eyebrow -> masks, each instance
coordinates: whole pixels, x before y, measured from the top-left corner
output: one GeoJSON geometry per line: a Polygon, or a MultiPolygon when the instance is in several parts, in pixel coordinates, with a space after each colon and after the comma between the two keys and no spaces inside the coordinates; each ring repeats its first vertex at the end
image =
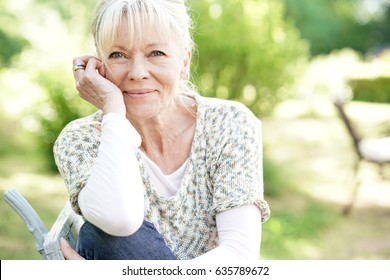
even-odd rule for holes
{"type": "Polygon", "coordinates": [[[165,47],[168,46],[168,43],[164,42],[155,42],[147,44],[147,47],[152,47],[161,46],[165,47]]]}
{"type": "MultiPolygon", "coordinates": [[[[151,42],[146,45],[147,48],[160,47],[167,47],[169,44],[165,42],[151,42]]],[[[114,44],[113,46],[112,44],[112,48],[117,48],[121,50],[126,51],[129,49],[127,48],[122,45],[118,44],[114,44]]]]}

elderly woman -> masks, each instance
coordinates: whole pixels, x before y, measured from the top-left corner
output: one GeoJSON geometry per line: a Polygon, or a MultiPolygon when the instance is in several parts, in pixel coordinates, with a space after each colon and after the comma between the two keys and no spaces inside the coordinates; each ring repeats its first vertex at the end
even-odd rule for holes
{"type": "Polygon", "coordinates": [[[269,216],[269,208],[263,196],[261,123],[245,106],[236,102],[207,98],[199,96],[188,81],[193,44],[190,31],[191,22],[184,0],[106,0],[99,3],[93,25],[93,32],[98,56],[82,56],[74,59],[74,75],[78,92],[83,99],[100,109],[94,114],[74,121],[66,126],[55,143],[54,151],[56,163],[65,181],[73,209],[86,220],[79,233],[78,254],[64,243],[60,244],[67,259],[78,258],[97,259],[258,259],[260,250],[261,225],[269,216]]]}

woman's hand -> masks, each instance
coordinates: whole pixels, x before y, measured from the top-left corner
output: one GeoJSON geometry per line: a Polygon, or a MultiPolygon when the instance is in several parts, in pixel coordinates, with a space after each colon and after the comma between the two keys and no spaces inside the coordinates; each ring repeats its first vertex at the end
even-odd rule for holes
{"type": "Polygon", "coordinates": [[[78,254],[68,243],[65,239],[61,238],[60,245],[62,252],[66,260],[86,260],[78,254]]]}
{"type": "Polygon", "coordinates": [[[124,115],[126,114],[126,109],[121,90],[113,83],[106,78],[106,70],[103,63],[98,58],[91,56],[81,56],[83,57],[78,57],[73,60],[74,70],[74,76],[77,90],[78,90],[80,97],[87,101],[99,109],[103,110],[104,113],[118,113],[124,115]]]}

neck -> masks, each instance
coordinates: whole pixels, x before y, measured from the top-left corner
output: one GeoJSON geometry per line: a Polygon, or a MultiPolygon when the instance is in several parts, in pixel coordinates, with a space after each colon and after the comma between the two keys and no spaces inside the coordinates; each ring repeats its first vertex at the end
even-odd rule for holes
{"type": "Polygon", "coordinates": [[[169,174],[178,169],[188,158],[190,154],[193,139],[195,131],[196,119],[195,115],[190,111],[180,102],[175,102],[161,114],[160,114],[154,118],[145,120],[132,122],[135,127],[142,137],[142,141],[141,150],[153,161],[157,164],[164,173],[169,174]]]}

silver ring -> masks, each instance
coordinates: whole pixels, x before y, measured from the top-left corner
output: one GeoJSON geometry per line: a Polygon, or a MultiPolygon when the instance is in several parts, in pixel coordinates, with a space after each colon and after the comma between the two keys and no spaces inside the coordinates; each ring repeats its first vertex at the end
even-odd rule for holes
{"type": "Polygon", "coordinates": [[[86,65],[82,64],[79,64],[74,67],[74,71],[81,70],[79,69],[85,70],[86,69],[86,65]]]}

